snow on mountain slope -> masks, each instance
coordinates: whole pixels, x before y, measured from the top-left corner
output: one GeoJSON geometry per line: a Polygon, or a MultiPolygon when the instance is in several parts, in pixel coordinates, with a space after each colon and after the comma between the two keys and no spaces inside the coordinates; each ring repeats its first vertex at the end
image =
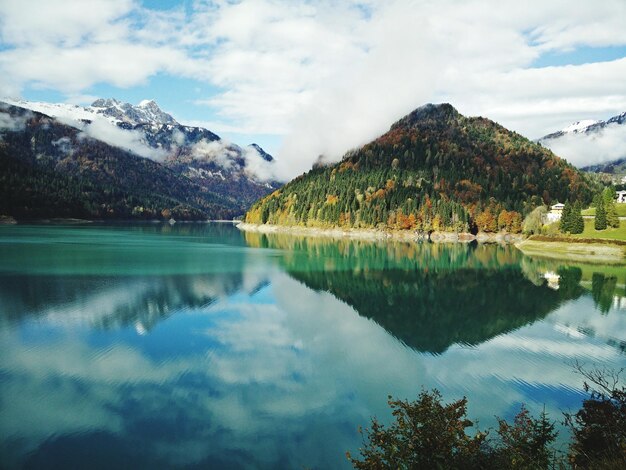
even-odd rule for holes
{"type": "Polygon", "coordinates": [[[127,122],[135,125],[141,123],[166,124],[178,125],[179,124],[170,114],[163,112],[154,100],[143,100],[136,106],[113,99],[98,99],[89,108],[95,112],[101,114],[119,122],[127,122]]]}
{"type": "Polygon", "coordinates": [[[68,121],[70,120],[78,122],[85,120],[90,120],[94,118],[95,112],[91,107],[85,107],[63,103],[56,103],[38,102],[5,98],[1,100],[8,104],[44,114],[48,116],[56,118],[62,121],[68,121]]]}
{"type": "Polygon", "coordinates": [[[560,131],[560,132],[565,133],[576,133],[583,132],[593,125],[603,121],[597,120],[583,120],[573,123],[560,131]]]}
{"type": "Polygon", "coordinates": [[[170,114],[163,112],[154,100],[145,100],[135,106],[115,99],[98,99],[89,106],[82,106],[63,103],[36,102],[23,100],[3,99],[6,103],[35,111],[59,119],[73,120],[77,121],[90,120],[102,116],[113,124],[127,123],[133,125],[144,123],[149,123],[157,125],[168,124],[175,125],[179,124],[170,114]]]}
{"type": "Polygon", "coordinates": [[[538,140],[538,142],[542,142],[552,139],[556,139],[568,134],[587,134],[600,131],[608,126],[623,124],[626,122],[626,111],[605,121],[603,120],[583,120],[575,122],[560,130],[546,135],[538,140]]]}

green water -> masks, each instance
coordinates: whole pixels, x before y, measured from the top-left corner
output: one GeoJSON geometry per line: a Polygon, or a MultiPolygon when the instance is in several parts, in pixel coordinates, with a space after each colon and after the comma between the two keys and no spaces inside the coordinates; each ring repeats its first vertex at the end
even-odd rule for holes
{"type": "Polygon", "coordinates": [[[0,226],[0,467],[17,468],[346,468],[345,451],[359,448],[358,426],[367,424],[371,415],[388,420],[387,395],[414,398],[422,387],[438,387],[448,400],[469,397],[469,414],[485,427],[494,424],[494,415],[510,418],[524,402],[533,411],[545,409],[556,419],[568,408],[576,408],[583,397],[581,381],[569,365],[576,360],[612,367],[626,367],[626,269],[550,262],[528,258],[512,247],[389,243],[319,240],[277,235],[244,234],[228,224],[105,226],[0,226]]]}

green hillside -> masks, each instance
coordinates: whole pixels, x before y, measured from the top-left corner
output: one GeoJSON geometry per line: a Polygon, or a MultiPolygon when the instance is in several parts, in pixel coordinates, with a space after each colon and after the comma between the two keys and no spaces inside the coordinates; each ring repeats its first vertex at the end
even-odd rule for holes
{"type": "Polygon", "coordinates": [[[337,227],[411,229],[427,232],[440,230],[457,231],[520,231],[522,217],[539,204],[578,199],[585,205],[591,201],[594,183],[571,165],[548,150],[486,118],[462,116],[450,104],[434,105],[430,104],[417,109],[394,124],[388,132],[365,146],[347,153],[340,162],[329,166],[318,166],[253,205],[246,216],[246,222],[319,227],[337,227]]]}

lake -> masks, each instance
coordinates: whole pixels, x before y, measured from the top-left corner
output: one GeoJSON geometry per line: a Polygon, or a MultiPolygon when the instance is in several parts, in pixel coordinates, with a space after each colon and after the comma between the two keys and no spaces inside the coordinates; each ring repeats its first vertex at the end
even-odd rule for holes
{"type": "Polygon", "coordinates": [[[529,258],[511,246],[378,243],[242,233],[230,224],[122,225],[0,226],[0,468],[350,468],[344,452],[357,450],[362,441],[357,429],[375,415],[384,421],[391,419],[386,397],[416,398],[422,388],[438,388],[447,400],[469,397],[469,417],[478,419],[481,428],[495,425],[495,415],[510,419],[524,402],[535,414],[545,408],[552,418],[561,420],[562,411],[577,409],[584,397],[581,377],[571,370],[574,361],[616,368],[626,367],[626,268],[563,263],[529,258]]]}

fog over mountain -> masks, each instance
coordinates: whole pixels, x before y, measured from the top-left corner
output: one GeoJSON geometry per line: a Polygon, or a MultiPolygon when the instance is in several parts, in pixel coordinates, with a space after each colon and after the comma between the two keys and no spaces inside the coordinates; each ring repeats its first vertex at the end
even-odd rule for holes
{"type": "Polygon", "coordinates": [[[578,121],[558,131],[546,135],[538,140],[538,142],[554,151],[558,155],[565,158],[577,167],[586,167],[606,163],[626,157],[626,111],[606,120],[593,120],[587,119],[578,121]]]}

